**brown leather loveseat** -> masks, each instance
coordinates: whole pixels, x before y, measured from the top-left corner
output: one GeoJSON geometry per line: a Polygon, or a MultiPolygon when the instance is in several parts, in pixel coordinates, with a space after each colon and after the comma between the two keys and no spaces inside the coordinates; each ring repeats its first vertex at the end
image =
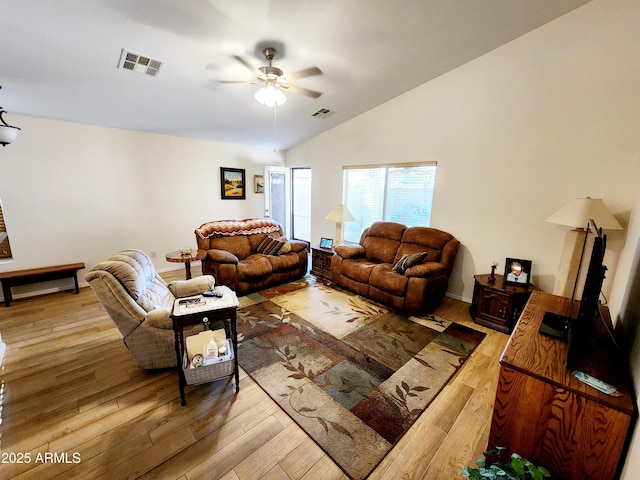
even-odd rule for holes
{"type": "Polygon", "coordinates": [[[331,267],[333,281],[343,288],[399,310],[415,313],[428,311],[438,304],[446,293],[450,276],[460,242],[448,233],[433,228],[423,227],[407,227],[401,224],[392,222],[376,222],[363,231],[359,244],[348,244],[335,247],[331,267]]]}
{"type": "Polygon", "coordinates": [[[195,230],[196,240],[198,248],[206,251],[207,255],[202,261],[202,273],[213,275],[217,285],[226,285],[240,295],[300,278],[306,274],[308,263],[307,244],[302,241],[285,239],[280,224],[270,219],[254,218],[241,220],[222,220],[205,223],[195,230]]]}

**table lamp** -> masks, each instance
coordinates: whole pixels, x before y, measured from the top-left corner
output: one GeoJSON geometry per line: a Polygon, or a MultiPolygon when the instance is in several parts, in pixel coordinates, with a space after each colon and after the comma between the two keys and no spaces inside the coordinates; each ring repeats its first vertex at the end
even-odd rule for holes
{"type": "Polygon", "coordinates": [[[355,220],[348,208],[345,205],[341,204],[335,207],[325,218],[328,220],[335,221],[336,223],[336,229],[334,245],[340,244],[342,240],[342,223],[355,220]]]}
{"type": "Polygon", "coordinates": [[[574,228],[566,233],[563,249],[554,286],[553,294],[565,297],[571,298],[579,266],[583,242],[587,233],[586,228],[590,219],[593,219],[598,227],[604,230],[622,230],[623,228],[611,213],[602,200],[586,197],[571,200],[554,214],[545,220],[546,222],[574,228]]]}

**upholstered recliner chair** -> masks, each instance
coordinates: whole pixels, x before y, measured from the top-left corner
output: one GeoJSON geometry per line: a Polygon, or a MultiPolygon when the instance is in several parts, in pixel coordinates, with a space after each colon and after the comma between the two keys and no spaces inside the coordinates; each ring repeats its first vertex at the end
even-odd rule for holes
{"type": "Polygon", "coordinates": [[[207,275],[189,280],[166,283],[157,273],[151,260],[144,252],[137,250],[125,250],[96,265],[84,276],[123,337],[123,341],[133,356],[138,366],[145,369],[166,368],[176,366],[175,339],[170,314],[175,298],[199,294],[213,287],[214,277],[207,275]]]}

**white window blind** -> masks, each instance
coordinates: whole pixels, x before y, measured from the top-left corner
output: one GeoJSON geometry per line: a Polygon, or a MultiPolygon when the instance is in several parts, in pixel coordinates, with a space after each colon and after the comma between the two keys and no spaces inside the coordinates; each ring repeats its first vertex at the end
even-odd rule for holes
{"type": "Polygon", "coordinates": [[[362,231],[376,221],[392,221],[411,226],[429,226],[430,222],[436,167],[435,163],[422,164],[375,166],[356,166],[344,168],[343,189],[343,202],[354,216],[355,221],[344,223],[344,240],[352,242],[359,242],[362,231]]]}

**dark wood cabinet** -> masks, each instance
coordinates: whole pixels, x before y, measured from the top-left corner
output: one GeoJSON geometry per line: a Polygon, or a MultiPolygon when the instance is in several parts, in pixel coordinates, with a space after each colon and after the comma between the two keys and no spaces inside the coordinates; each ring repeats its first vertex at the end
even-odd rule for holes
{"type": "Polygon", "coordinates": [[[470,314],[476,323],[504,333],[510,333],[525,305],[531,292],[538,290],[534,285],[523,286],[507,284],[503,284],[503,276],[496,274],[496,279],[494,283],[489,282],[489,274],[475,276],[474,290],[472,304],[470,308],[470,314]]]}
{"type": "Polygon", "coordinates": [[[597,321],[600,332],[589,353],[580,360],[578,369],[616,387],[620,396],[607,395],[580,381],[564,366],[567,348],[566,341],[544,335],[538,331],[545,312],[549,311],[562,315],[569,315],[571,299],[536,291],[532,293],[500,359],[500,373],[493,414],[488,447],[504,446],[508,455],[515,452],[539,465],[546,467],[555,479],[595,479],[604,480],[617,478],[622,453],[634,413],[634,405],[631,395],[631,378],[625,357],[618,351],[603,325],[605,322],[612,329],[607,309],[602,307],[602,318],[597,321]]]}
{"type": "Polygon", "coordinates": [[[331,280],[331,260],[334,254],[333,249],[322,248],[319,246],[314,246],[310,248],[312,249],[311,258],[312,262],[311,273],[316,276],[331,280]]]}

